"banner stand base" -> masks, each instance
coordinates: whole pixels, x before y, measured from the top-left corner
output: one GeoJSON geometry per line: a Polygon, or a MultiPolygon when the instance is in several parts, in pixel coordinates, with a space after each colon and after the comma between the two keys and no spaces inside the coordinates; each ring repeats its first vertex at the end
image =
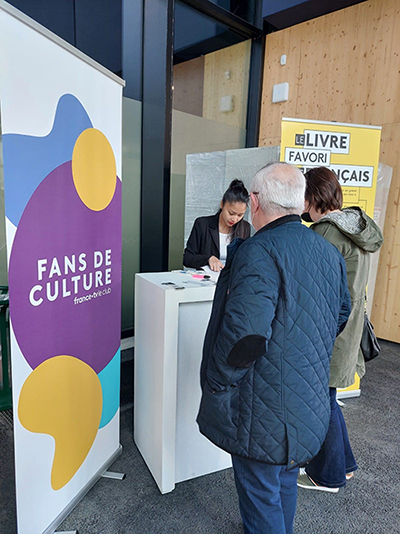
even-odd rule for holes
{"type": "Polygon", "coordinates": [[[126,474],[124,473],[118,473],[109,471],[105,471],[107,472],[103,473],[102,478],[106,478],[118,480],[124,480],[126,476],[126,474]]]}
{"type": "MultiPolygon", "coordinates": [[[[80,492],[75,495],[75,496],[59,515],[55,519],[43,532],[43,534],[51,534],[55,533],[57,527],[71,512],[75,507],[103,475],[107,470],[115,461],[122,453],[122,445],[119,445],[118,449],[115,452],[87,483],[80,492]]],[[[69,531],[73,534],[78,534],[78,531],[69,531]]],[[[68,532],[59,532],[59,534],[71,534],[68,532]]]]}
{"type": "Polygon", "coordinates": [[[353,390],[337,392],[337,399],[343,399],[355,397],[359,397],[361,394],[361,390],[359,389],[355,390],[353,390]]]}

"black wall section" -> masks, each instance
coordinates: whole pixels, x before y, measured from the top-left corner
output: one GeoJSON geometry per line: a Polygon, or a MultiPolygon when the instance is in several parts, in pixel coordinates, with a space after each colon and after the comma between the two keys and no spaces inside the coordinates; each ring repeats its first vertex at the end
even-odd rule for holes
{"type": "Polygon", "coordinates": [[[121,41],[122,27],[122,0],[74,0],[75,6],[76,28],[76,47],[114,73],[121,75],[122,65],[122,45],[121,41]]]}
{"type": "Polygon", "coordinates": [[[264,0],[263,16],[265,21],[273,28],[277,30],[283,29],[341,9],[363,2],[364,0],[289,0],[284,1],[280,0],[264,0]]]}
{"type": "Polygon", "coordinates": [[[39,23],[83,52],[96,61],[116,74],[120,75],[122,68],[122,0],[8,0],[9,3],[39,23]]]}
{"type": "Polygon", "coordinates": [[[74,9],[75,0],[53,0],[50,2],[47,0],[7,0],[9,4],[20,10],[25,14],[71,44],[75,46],[74,19],[75,16],[74,9]]]}
{"type": "Polygon", "coordinates": [[[264,38],[260,36],[259,38],[253,40],[252,44],[251,53],[249,79],[248,105],[247,109],[246,132],[246,147],[249,148],[258,147],[261,102],[262,86],[263,64],[264,54],[263,50],[264,46],[264,38]]]}
{"type": "Polygon", "coordinates": [[[142,138],[142,176],[141,205],[141,272],[168,271],[169,219],[171,137],[172,103],[173,27],[173,18],[174,4],[173,0],[144,0],[143,33],[142,138]]]}
{"type": "MultiPolygon", "coordinates": [[[[199,12],[207,15],[211,17],[216,21],[229,27],[233,31],[234,31],[246,39],[256,37],[260,34],[261,24],[261,10],[260,13],[259,21],[255,21],[254,25],[247,22],[236,15],[222,8],[209,0],[181,0],[186,4],[199,12]]],[[[257,2],[261,2],[263,0],[257,0],[257,2]]]]}
{"type": "MultiPolygon", "coordinates": [[[[259,129],[261,105],[264,53],[264,36],[261,34],[252,41],[250,66],[249,77],[248,104],[247,109],[246,132],[246,148],[258,147],[259,129]]],[[[262,27],[262,1],[260,0],[253,5],[254,11],[254,18],[256,26],[262,27]]]]}

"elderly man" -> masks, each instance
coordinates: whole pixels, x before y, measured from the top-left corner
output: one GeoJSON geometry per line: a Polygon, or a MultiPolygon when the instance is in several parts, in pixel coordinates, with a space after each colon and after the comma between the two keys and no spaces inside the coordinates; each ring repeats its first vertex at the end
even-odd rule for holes
{"type": "Polygon", "coordinates": [[[262,168],[251,182],[251,215],[256,234],[246,241],[236,240],[229,246],[227,262],[218,282],[211,316],[204,345],[201,373],[202,397],[198,418],[199,429],[209,440],[232,455],[235,480],[245,532],[249,534],[292,534],[296,506],[298,467],[305,464],[318,453],[327,432],[330,414],[328,378],[330,359],[335,338],[344,327],[350,312],[350,299],[347,286],[346,268],[341,254],[325,240],[302,224],[300,216],[304,208],[305,178],[298,169],[285,163],[275,163],[262,168]]]}

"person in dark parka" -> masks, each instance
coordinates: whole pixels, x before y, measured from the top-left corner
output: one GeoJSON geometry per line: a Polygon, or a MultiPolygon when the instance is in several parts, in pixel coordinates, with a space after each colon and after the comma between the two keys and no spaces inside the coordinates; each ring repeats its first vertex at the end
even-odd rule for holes
{"type": "Polygon", "coordinates": [[[336,248],[301,223],[300,215],[304,208],[305,179],[297,168],[283,163],[275,163],[260,170],[253,179],[251,186],[251,205],[252,221],[257,233],[246,241],[236,240],[228,247],[227,263],[218,280],[211,317],[205,338],[201,371],[202,397],[197,421],[201,432],[218,447],[231,453],[240,509],[246,533],[291,534],[296,506],[298,469],[317,454],[325,438],[330,418],[329,391],[329,363],[335,339],[345,326],[351,308],[344,260],[336,248]]]}
{"type": "Polygon", "coordinates": [[[245,239],[250,236],[250,226],[248,222],[243,219],[246,211],[249,198],[249,194],[242,181],[236,179],[231,182],[229,187],[225,192],[221,201],[219,210],[215,215],[200,217],[196,219],[194,224],[185,249],[183,259],[183,266],[198,269],[208,265],[212,271],[218,272],[223,269],[225,263],[227,246],[233,239],[240,237],[245,239]]]}

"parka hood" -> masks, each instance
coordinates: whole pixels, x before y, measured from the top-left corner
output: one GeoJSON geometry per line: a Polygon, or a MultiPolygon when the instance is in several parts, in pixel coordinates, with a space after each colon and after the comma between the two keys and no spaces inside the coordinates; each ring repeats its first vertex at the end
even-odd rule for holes
{"type": "Polygon", "coordinates": [[[340,212],[335,212],[327,214],[314,224],[325,222],[329,222],[333,224],[345,235],[355,243],[358,247],[367,252],[375,252],[380,248],[383,242],[383,236],[381,231],[375,222],[359,207],[354,206],[342,209],[340,212]]]}

